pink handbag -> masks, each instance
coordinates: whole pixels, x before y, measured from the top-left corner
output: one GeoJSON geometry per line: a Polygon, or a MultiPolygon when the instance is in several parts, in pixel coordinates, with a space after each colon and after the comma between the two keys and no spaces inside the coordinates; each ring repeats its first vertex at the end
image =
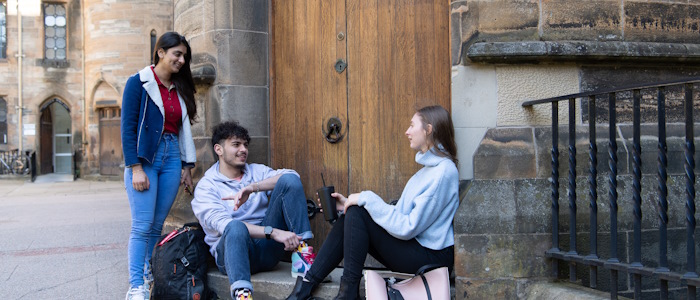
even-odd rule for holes
{"type": "Polygon", "coordinates": [[[435,265],[426,265],[420,269],[415,275],[395,272],[383,271],[365,270],[365,294],[367,300],[393,300],[397,299],[436,300],[450,300],[450,286],[448,268],[435,265]]]}

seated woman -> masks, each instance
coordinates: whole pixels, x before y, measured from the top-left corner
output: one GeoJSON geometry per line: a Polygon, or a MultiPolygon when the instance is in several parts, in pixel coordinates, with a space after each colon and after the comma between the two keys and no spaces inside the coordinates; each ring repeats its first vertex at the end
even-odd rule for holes
{"type": "Polygon", "coordinates": [[[392,271],[414,273],[425,264],[440,264],[452,268],[454,261],[454,248],[453,219],[458,206],[458,188],[457,151],[454,139],[454,129],[449,112],[439,106],[428,106],[417,111],[412,118],[409,128],[405,133],[409,140],[411,148],[417,151],[415,161],[423,166],[407,183],[396,206],[388,204],[371,190],[353,194],[346,197],[338,193],[332,194],[340,211],[346,212],[335,223],[310,269],[304,277],[297,277],[296,284],[288,300],[309,299],[313,291],[324,278],[344,259],[344,269],[336,299],[358,299],[360,282],[365,259],[368,253],[392,271]]]}

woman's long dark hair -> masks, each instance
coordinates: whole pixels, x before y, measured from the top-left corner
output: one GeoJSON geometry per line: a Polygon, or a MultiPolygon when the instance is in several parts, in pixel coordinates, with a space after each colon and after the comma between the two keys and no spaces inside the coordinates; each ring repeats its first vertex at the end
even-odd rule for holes
{"type": "Polygon", "coordinates": [[[157,52],[160,48],[166,51],[181,44],[185,46],[187,51],[184,55],[185,62],[178,72],[171,75],[171,81],[175,83],[178,91],[184,99],[188,115],[190,120],[190,124],[194,123],[197,115],[195,99],[194,95],[196,92],[190,66],[191,59],[192,55],[190,46],[185,37],[176,32],[166,32],[158,39],[155,46],[153,55],[154,59],[154,65],[157,65],[160,59],[157,52]]]}
{"type": "Polygon", "coordinates": [[[427,126],[428,124],[432,125],[432,132],[429,137],[436,149],[435,153],[440,156],[447,157],[453,161],[457,165],[458,163],[454,129],[450,114],[447,110],[440,106],[427,106],[418,110],[417,113],[421,118],[424,130],[428,130],[427,126]],[[442,145],[443,149],[439,149],[436,145],[442,145]]]}

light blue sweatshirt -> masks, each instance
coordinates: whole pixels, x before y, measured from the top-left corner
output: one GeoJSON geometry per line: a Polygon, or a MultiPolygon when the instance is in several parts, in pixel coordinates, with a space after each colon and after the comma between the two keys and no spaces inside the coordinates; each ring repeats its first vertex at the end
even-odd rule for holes
{"type": "Polygon", "coordinates": [[[458,195],[458,172],[455,164],[448,157],[440,157],[434,153],[435,147],[425,153],[418,152],[415,157],[415,161],[424,167],[411,177],[407,183],[398,202],[395,206],[388,204],[372,191],[364,191],[360,193],[358,205],[363,206],[369,213],[373,220],[390,234],[398,239],[407,240],[414,238],[424,247],[435,250],[439,250],[454,245],[453,219],[459,204],[458,195]]]}
{"type": "Polygon", "coordinates": [[[248,200],[236,211],[233,210],[234,202],[221,199],[224,197],[233,195],[246,186],[280,174],[292,174],[299,176],[294,170],[286,169],[273,169],[261,164],[246,164],[240,181],[229,178],[219,172],[219,161],[206,171],[204,176],[197,184],[191,204],[194,213],[206,233],[205,241],[210,247],[210,252],[216,258],[216,247],[228,223],[235,219],[249,224],[258,225],[262,222],[269,204],[268,198],[271,191],[263,193],[251,193],[248,200]]]}

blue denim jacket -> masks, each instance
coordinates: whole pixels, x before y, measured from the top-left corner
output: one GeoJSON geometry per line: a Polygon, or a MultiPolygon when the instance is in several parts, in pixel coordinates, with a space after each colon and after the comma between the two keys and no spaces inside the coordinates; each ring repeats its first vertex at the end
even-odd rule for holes
{"type": "MultiPolygon", "coordinates": [[[[158,146],[162,137],[165,120],[163,102],[152,69],[148,66],[129,78],[125,87],[122,101],[121,134],[123,152],[126,166],[129,167],[144,162],[153,163],[158,146]]],[[[178,96],[182,111],[182,124],[179,130],[178,136],[182,165],[192,167],[196,160],[196,151],[191,132],[191,126],[186,106],[179,92],[178,96]]]]}

